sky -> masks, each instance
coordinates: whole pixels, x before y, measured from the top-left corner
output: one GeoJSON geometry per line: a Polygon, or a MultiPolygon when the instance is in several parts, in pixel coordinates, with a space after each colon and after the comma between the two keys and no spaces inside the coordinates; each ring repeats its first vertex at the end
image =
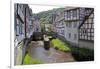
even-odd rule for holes
{"type": "Polygon", "coordinates": [[[59,6],[55,6],[45,5],[29,5],[29,6],[32,10],[33,13],[38,13],[43,11],[52,10],[54,8],[61,8],[59,6]]]}

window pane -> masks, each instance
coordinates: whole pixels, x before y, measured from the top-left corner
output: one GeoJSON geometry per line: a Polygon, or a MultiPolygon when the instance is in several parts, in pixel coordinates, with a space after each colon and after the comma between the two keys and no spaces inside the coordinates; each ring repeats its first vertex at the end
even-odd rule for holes
{"type": "Polygon", "coordinates": [[[94,33],[91,33],[91,36],[94,36],[94,33]]]}
{"type": "Polygon", "coordinates": [[[90,40],[90,37],[88,37],[88,40],[90,40]]]}
{"type": "Polygon", "coordinates": [[[91,32],[94,32],[94,29],[91,29],[91,32]]]}
{"type": "Polygon", "coordinates": [[[84,39],[84,36],[82,34],[82,39],[84,39]]]}
{"type": "Polygon", "coordinates": [[[91,28],[91,24],[89,24],[89,28],[91,28]]]}
{"type": "Polygon", "coordinates": [[[78,39],[77,38],[77,34],[74,34],[74,40],[78,39]]]}
{"type": "Polygon", "coordinates": [[[94,37],[91,37],[92,40],[94,40],[94,37]]]}
{"type": "Polygon", "coordinates": [[[90,32],[90,29],[86,30],[89,32],[90,32]]]}
{"type": "Polygon", "coordinates": [[[90,36],[90,33],[88,33],[88,36],[90,36]]]}
{"type": "Polygon", "coordinates": [[[87,39],[87,36],[85,36],[85,39],[87,39]]]}
{"type": "Polygon", "coordinates": [[[71,33],[69,33],[69,38],[71,38],[71,33]]]}

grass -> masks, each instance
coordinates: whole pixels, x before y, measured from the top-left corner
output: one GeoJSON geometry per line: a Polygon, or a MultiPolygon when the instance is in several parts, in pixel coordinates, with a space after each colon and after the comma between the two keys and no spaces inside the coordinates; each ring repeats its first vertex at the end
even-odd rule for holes
{"type": "Polygon", "coordinates": [[[63,42],[59,39],[54,39],[50,42],[52,42],[54,48],[64,52],[68,52],[72,50],[71,49],[70,50],[69,45],[63,42]]]}
{"type": "Polygon", "coordinates": [[[41,61],[36,59],[32,59],[31,55],[30,57],[29,54],[25,54],[27,55],[25,56],[23,64],[25,65],[30,64],[42,64],[42,62],[41,61]]]}

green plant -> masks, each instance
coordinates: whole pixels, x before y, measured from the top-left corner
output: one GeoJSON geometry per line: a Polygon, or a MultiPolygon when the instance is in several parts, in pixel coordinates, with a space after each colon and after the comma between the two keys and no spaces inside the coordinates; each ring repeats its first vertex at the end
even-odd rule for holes
{"type": "Polygon", "coordinates": [[[93,61],[94,59],[94,51],[89,49],[76,47],[71,47],[72,54],[75,59],[75,60],[80,61],[93,61]]]}
{"type": "Polygon", "coordinates": [[[54,48],[59,50],[62,51],[67,52],[71,51],[71,50],[68,45],[68,44],[65,43],[58,39],[53,39],[52,42],[54,48]]]}
{"type": "Polygon", "coordinates": [[[42,62],[41,61],[36,59],[32,59],[31,55],[30,57],[29,54],[25,54],[27,55],[25,56],[23,64],[27,65],[28,64],[42,64],[42,62]]]}

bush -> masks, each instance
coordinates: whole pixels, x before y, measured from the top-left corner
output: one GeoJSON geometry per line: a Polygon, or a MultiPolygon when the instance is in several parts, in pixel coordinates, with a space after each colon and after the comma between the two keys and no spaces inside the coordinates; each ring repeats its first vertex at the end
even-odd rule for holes
{"type": "Polygon", "coordinates": [[[78,61],[93,61],[94,59],[94,51],[89,49],[84,48],[72,47],[71,48],[73,57],[78,61]]]}
{"type": "Polygon", "coordinates": [[[42,64],[42,62],[41,61],[36,59],[32,59],[29,55],[30,54],[26,54],[26,56],[25,56],[23,64],[27,65],[28,64],[42,64]]]}
{"type": "Polygon", "coordinates": [[[54,48],[64,52],[68,52],[71,51],[68,45],[68,44],[65,43],[58,39],[54,39],[50,42],[52,42],[54,48]]]}

